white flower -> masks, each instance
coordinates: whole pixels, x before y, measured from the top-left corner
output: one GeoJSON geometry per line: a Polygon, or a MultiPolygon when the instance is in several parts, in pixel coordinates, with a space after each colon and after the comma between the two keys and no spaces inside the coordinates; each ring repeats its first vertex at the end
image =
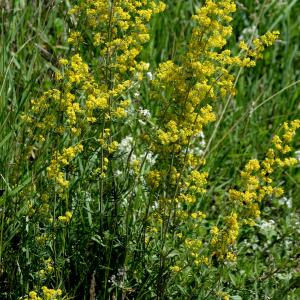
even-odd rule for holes
{"type": "Polygon", "coordinates": [[[256,26],[254,24],[253,26],[245,28],[246,29],[243,29],[242,33],[239,37],[239,41],[243,40],[247,40],[251,38],[251,37],[255,37],[254,38],[258,36],[258,30],[256,26]]]}
{"type": "Polygon", "coordinates": [[[152,206],[153,211],[154,210],[158,209],[159,206],[157,201],[155,201],[152,206]]]}
{"type": "Polygon", "coordinates": [[[137,156],[133,153],[130,155],[130,163],[132,163],[132,162],[137,160],[137,156]]]}
{"type": "Polygon", "coordinates": [[[115,176],[118,177],[122,175],[122,171],[118,170],[115,171],[115,176]]]}
{"type": "Polygon", "coordinates": [[[139,114],[145,118],[147,118],[147,119],[151,117],[151,114],[149,110],[148,109],[144,109],[141,107],[139,107],[138,112],[139,114]]]}
{"type": "Polygon", "coordinates": [[[201,142],[199,143],[202,148],[205,148],[206,146],[206,141],[205,140],[201,140],[203,141],[199,141],[201,142]]]}
{"type": "Polygon", "coordinates": [[[278,200],[279,205],[285,205],[289,208],[292,208],[292,198],[282,197],[282,198],[278,200]]]}
{"type": "Polygon", "coordinates": [[[146,75],[147,77],[150,81],[153,80],[153,76],[152,72],[147,72],[146,75]]]}
{"type": "Polygon", "coordinates": [[[296,158],[298,161],[299,163],[300,161],[300,150],[296,150],[298,151],[295,151],[296,158]]]}
{"type": "Polygon", "coordinates": [[[268,231],[274,229],[275,225],[275,221],[273,220],[265,221],[263,220],[260,225],[260,228],[263,230],[268,231]]]}
{"type": "Polygon", "coordinates": [[[132,148],[133,140],[132,136],[128,136],[123,139],[122,140],[118,146],[119,151],[123,153],[130,153],[130,152],[132,148]]]}
{"type": "Polygon", "coordinates": [[[190,154],[196,155],[198,156],[202,156],[204,153],[203,149],[199,147],[191,147],[188,152],[190,154]]]}
{"type": "Polygon", "coordinates": [[[145,159],[146,159],[146,160],[150,165],[154,165],[157,157],[157,155],[154,156],[152,152],[148,152],[148,153],[145,159]]]}
{"type": "Polygon", "coordinates": [[[198,135],[197,137],[202,138],[200,139],[205,139],[205,136],[202,130],[198,135]]]}
{"type": "Polygon", "coordinates": [[[146,124],[146,122],[140,119],[137,121],[143,126],[147,125],[146,124]]]}

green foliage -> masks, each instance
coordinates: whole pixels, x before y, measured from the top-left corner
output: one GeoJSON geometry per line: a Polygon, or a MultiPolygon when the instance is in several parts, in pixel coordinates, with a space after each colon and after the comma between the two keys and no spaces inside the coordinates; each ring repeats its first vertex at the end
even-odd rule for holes
{"type": "MultiPolygon", "coordinates": [[[[207,219],[200,220],[201,225],[196,230],[189,221],[183,224],[174,222],[166,204],[157,201],[162,197],[168,199],[179,186],[156,186],[155,180],[147,175],[153,168],[147,156],[155,140],[154,130],[165,125],[159,102],[171,95],[172,89],[165,89],[150,78],[136,79],[133,71],[125,74],[112,67],[114,57],[109,59],[92,43],[94,31],[90,29],[86,16],[67,15],[71,5],[68,1],[0,1],[0,20],[1,40],[0,49],[0,299],[17,299],[35,289],[48,300],[42,286],[62,290],[65,299],[103,299],[300,299],[300,240],[299,236],[300,184],[299,164],[282,172],[275,172],[273,179],[277,186],[285,189],[285,195],[276,199],[270,196],[260,204],[261,215],[257,221],[257,226],[240,228],[236,249],[233,245],[232,251],[237,253],[237,262],[222,262],[214,253],[210,256],[210,243],[206,242],[203,256],[207,255],[210,264],[201,263],[196,269],[178,233],[204,241],[210,237],[211,226],[225,227],[232,205],[228,199],[228,192],[241,186],[240,172],[252,157],[262,161],[271,145],[273,136],[282,126],[283,122],[299,117],[300,75],[299,71],[300,1],[239,1],[233,23],[234,32],[229,42],[230,49],[236,55],[240,52],[237,45],[242,36],[247,41],[258,34],[277,29],[281,32],[278,43],[264,52],[264,58],[252,69],[234,71],[236,78],[236,97],[226,96],[214,103],[217,121],[205,127],[205,145],[202,150],[206,161],[205,169],[209,174],[206,194],[197,194],[196,204],[184,206],[183,211],[190,213],[201,211],[208,215],[207,219]],[[132,80],[132,87],[107,98],[114,103],[113,110],[120,106],[120,100],[130,99],[132,104],[128,119],[107,119],[100,109],[93,112],[100,121],[90,125],[86,120],[87,115],[80,115],[75,126],[84,126],[81,135],[73,135],[69,127],[60,135],[48,128],[44,131],[25,122],[23,117],[32,111],[32,99],[38,99],[46,91],[59,87],[63,94],[68,90],[68,79],[58,84],[54,74],[61,69],[59,58],[64,57],[70,58],[78,52],[105,93],[116,88],[111,86],[112,78],[122,84],[126,80],[132,80]],[[84,145],[84,151],[78,151],[71,162],[60,167],[71,183],[62,194],[47,169],[58,154],[80,143],[84,145]],[[74,28],[82,33],[85,43],[70,46],[67,39],[74,28]],[[111,150],[113,140],[121,141],[128,137],[124,152],[111,150]],[[163,213],[157,217],[154,205],[166,205],[161,207],[170,215],[166,226],[163,213]],[[140,107],[149,109],[154,118],[141,117],[140,107]],[[98,139],[104,139],[108,147],[101,150],[98,139]],[[41,134],[46,139],[44,144],[34,139],[41,134]],[[108,77],[107,70],[114,70],[115,74],[108,77]],[[104,129],[109,127],[110,133],[105,137],[104,129]],[[147,135],[154,139],[147,145],[147,135]],[[28,134],[28,127],[33,134],[28,134]],[[108,159],[107,165],[102,161],[108,159]]],[[[153,16],[149,26],[150,38],[137,59],[150,63],[150,71],[155,77],[161,63],[169,59],[180,65],[188,47],[194,24],[192,17],[203,1],[178,1],[168,0],[166,12],[153,16]]],[[[171,169],[177,158],[174,151],[165,159],[159,159],[155,170],[171,169]]],[[[89,93],[75,83],[70,90],[83,106],[89,93]]],[[[56,105],[46,109],[46,115],[56,111],[62,125],[66,119],[56,105]]],[[[300,147],[299,132],[294,139],[292,157],[300,147]]],[[[118,37],[123,38],[123,34],[120,30],[118,37]]]]}

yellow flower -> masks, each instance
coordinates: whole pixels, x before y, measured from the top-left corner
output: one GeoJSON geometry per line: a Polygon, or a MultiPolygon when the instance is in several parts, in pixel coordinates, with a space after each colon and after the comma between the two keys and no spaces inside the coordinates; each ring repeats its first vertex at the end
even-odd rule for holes
{"type": "Polygon", "coordinates": [[[60,58],[59,60],[59,64],[63,66],[67,65],[68,64],[68,60],[64,58],[60,58]]]}
{"type": "Polygon", "coordinates": [[[177,273],[181,271],[182,270],[181,267],[180,267],[176,265],[175,266],[171,266],[170,269],[172,272],[177,273]]]}

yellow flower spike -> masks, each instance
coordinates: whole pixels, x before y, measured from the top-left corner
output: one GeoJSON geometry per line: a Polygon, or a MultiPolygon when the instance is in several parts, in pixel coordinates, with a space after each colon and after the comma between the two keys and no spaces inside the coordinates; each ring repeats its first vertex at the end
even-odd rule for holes
{"type": "Polygon", "coordinates": [[[110,154],[115,152],[115,150],[116,152],[119,144],[117,141],[113,141],[108,147],[108,151],[110,154]]]}
{"type": "Polygon", "coordinates": [[[69,222],[72,217],[72,212],[68,211],[65,213],[65,215],[68,220],[69,222]]]}
{"type": "Polygon", "coordinates": [[[66,215],[60,216],[59,215],[58,220],[63,223],[69,223],[71,220],[72,216],[72,212],[68,211],[64,214],[66,215]]]}
{"type": "Polygon", "coordinates": [[[170,270],[175,273],[179,273],[182,269],[181,267],[177,266],[172,266],[171,265],[170,270]]]}
{"type": "Polygon", "coordinates": [[[230,262],[236,262],[237,258],[235,254],[231,252],[227,252],[226,255],[226,260],[230,262]]]}
{"type": "Polygon", "coordinates": [[[59,64],[63,66],[65,66],[69,63],[67,59],[63,58],[59,59],[59,64]]]}
{"type": "Polygon", "coordinates": [[[213,235],[217,235],[219,232],[219,230],[217,226],[213,226],[210,231],[211,234],[213,235]]]}
{"type": "Polygon", "coordinates": [[[37,293],[34,291],[30,291],[28,295],[29,295],[30,299],[37,299],[37,293]]]}
{"type": "Polygon", "coordinates": [[[191,216],[193,219],[196,219],[198,215],[196,214],[198,213],[192,213],[191,216]]]}
{"type": "Polygon", "coordinates": [[[67,223],[67,218],[64,216],[59,216],[58,219],[60,221],[63,223],[67,223]]]}
{"type": "Polygon", "coordinates": [[[161,179],[161,175],[159,171],[158,171],[152,170],[154,171],[150,171],[147,175],[146,179],[148,183],[151,187],[156,188],[159,186],[161,179]]]}

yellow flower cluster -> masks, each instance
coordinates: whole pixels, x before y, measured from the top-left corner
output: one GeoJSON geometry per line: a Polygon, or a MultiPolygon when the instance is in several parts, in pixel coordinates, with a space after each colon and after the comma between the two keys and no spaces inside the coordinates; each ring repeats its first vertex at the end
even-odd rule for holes
{"type": "MultiPolygon", "coordinates": [[[[256,60],[261,58],[265,48],[273,44],[278,36],[278,32],[268,33],[253,40],[252,45],[246,48],[245,43],[241,43],[242,52],[237,56],[233,56],[230,50],[224,49],[232,33],[230,23],[232,19],[231,15],[236,9],[235,2],[230,0],[220,1],[207,0],[203,6],[198,9],[193,17],[194,27],[188,46],[186,54],[176,62],[167,61],[160,64],[155,75],[152,97],[155,109],[152,114],[157,120],[157,125],[154,132],[152,127],[146,138],[150,149],[157,157],[156,162],[146,176],[146,181],[151,191],[152,201],[158,201],[158,205],[149,216],[149,222],[152,222],[152,227],[158,226],[157,232],[168,232],[172,227],[181,232],[196,233],[199,227],[194,209],[199,198],[205,190],[208,174],[200,170],[205,162],[200,151],[196,151],[199,141],[198,137],[206,126],[216,120],[213,107],[216,100],[235,93],[234,83],[236,77],[229,72],[235,67],[254,67],[256,60]],[[156,215],[160,215],[160,222],[157,221],[156,215]]],[[[235,262],[236,258],[233,247],[236,242],[240,226],[240,216],[238,211],[232,211],[224,220],[224,228],[220,229],[215,226],[211,231],[211,254],[216,254],[219,260],[235,262]]],[[[237,194],[239,199],[248,209],[243,222],[251,223],[251,218],[259,215],[257,202],[253,194],[260,184],[255,174],[260,171],[260,164],[254,160],[248,163],[242,176],[246,187],[245,191],[230,191],[230,195],[237,194]]],[[[197,237],[186,237],[187,245],[197,245],[197,249],[192,248],[187,251],[196,265],[208,263],[208,252],[201,248],[197,237]]],[[[273,188],[276,194],[280,193],[280,188],[273,188]]],[[[269,192],[268,188],[264,186],[265,193],[269,192]]],[[[147,235],[154,237],[153,231],[147,235]]]]}
{"type": "Polygon", "coordinates": [[[207,184],[207,180],[208,174],[209,173],[205,172],[200,173],[200,172],[196,170],[192,170],[194,171],[191,171],[187,179],[186,185],[189,191],[193,193],[203,193],[206,191],[203,187],[207,184]]]}
{"type": "MultiPolygon", "coordinates": [[[[117,0],[112,2],[102,0],[92,1],[88,0],[79,2],[69,11],[70,15],[76,14],[80,30],[72,32],[69,37],[68,42],[74,46],[74,54],[68,59],[62,58],[58,61],[62,69],[54,75],[57,81],[57,88],[47,91],[38,100],[32,100],[32,107],[28,115],[23,115],[23,120],[30,125],[28,132],[33,142],[48,142],[49,136],[57,135],[61,138],[67,136],[72,144],[88,133],[94,136],[100,136],[99,141],[102,148],[101,157],[95,172],[103,179],[108,165],[107,159],[117,150],[118,142],[111,139],[115,128],[114,123],[127,116],[127,110],[131,103],[129,99],[123,99],[124,95],[133,85],[135,81],[141,80],[143,73],[148,69],[149,65],[143,62],[138,62],[137,57],[142,49],[142,45],[149,40],[147,24],[150,20],[151,16],[164,10],[165,6],[162,2],[150,1],[117,0]],[[94,55],[103,59],[89,66],[84,61],[80,53],[91,53],[91,51],[83,51],[84,41],[90,40],[91,35],[94,42],[94,55]],[[39,135],[35,134],[37,128],[39,135]]],[[[70,163],[73,158],[66,159],[62,157],[65,153],[75,149],[66,147],[60,155],[56,150],[52,157],[48,172],[49,178],[56,182],[62,191],[68,188],[69,181],[65,177],[61,169],[70,163]]],[[[85,151],[95,151],[95,145],[91,147],[84,142],[85,151]]],[[[82,152],[78,148],[75,153],[82,152]]],[[[136,163],[134,169],[138,168],[136,163]]]]}
{"type": "Polygon", "coordinates": [[[289,144],[294,136],[297,129],[300,128],[300,120],[293,121],[284,123],[283,128],[283,132],[280,136],[276,134],[273,139],[273,148],[269,148],[265,158],[261,163],[256,159],[252,159],[245,165],[244,169],[241,173],[242,185],[240,190],[234,189],[229,189],[229,196],[235,207],[233,212],[229,216],[225,218],[225,225],[221,230],[214,225],[211,229],[211,242],[212,248],[219,260],[235,261],[236,255],[231,251],[236,241],[240,227],[245,224],[252,225],[256,225],[255,221],[260,215],[260,202],[268,196],[277,198],[282,196],[284,192],[283,188],[276,186],[273,181],[272,175],[277,169],[294,165],[298,162],[294,157],[286,157],[284,156],[292,150],[289,144]]]}
{"type": "Polygon", "coordinates": [[[39,99],[31,101],[32,105],[30,115],[22,117],[24,120],[38,128],[45,142],[46,135],[50,132],[61,134],[69,131],[73,134],[78,135],[83,126],[79,121],[78,116],[84,116],[88,120],[92,117],[94,108],[103,109],[107,107],[107,94],[96,84],[93,76],[90,72],[87,64],[85,64],[79,54],[76,54],[71,57],[69,62],[67,59],[60,59],[59,62],[62,67],[61,73],[56,72],[57,85],[59,89],[55,88],[45,92],[39,99]],[[83,95],[88,99],[85,105],[82,105],[82,99],[83,95]],[[77,89],[77,93],[73,90],[77,89]]]}
{"type": "Polygon", "coordinates": [[[268,47],[274,44],[274,43],[278,38],[281,32],[277,31],[272,31],[274,32],[267,32],[266,34],[254,39],[252,42],[252,45],[249,46],[243,41],[240,42],[239,47],[246,52],[246,55],[245,62],[247,62],[251,65],[255,65],[255,60],[258,59],[263,58],[263,53],[266,47],[268,47]]]}
{"type": "Polygon", "coordinates": [[[199,254],[203,251],[203,241],[196,238],[192,239],[193,238],[186,238],[184,244],[187,252],[193,260],[193,262],[196,267],[200,265],[200,264],[204,264],[207,265],[208,263],[208,257],[199,254]]]}
{"type": "Polygon", "coordinates": [[[55,300],[60,296],[62,295],[62,291],[60,289],[54,290],[56,289],[50,289],[45,286],[42,287],[43,296],[45,300],[55,300]]]}
{"type": "MultiPolygon", "coordinates": [[[[62,224],[67,224],[71,221],[72,213],[69,209],[70,204],[68,191],[72,182],[79,178],[85,184],[84,178],[96,183],[88,186],[99,193],[95,198],[104,202],[108,199],[110,204],[112,194],[110,190],[113,160],[117,153],[119,145],[120,125],[128,114],[131,103],[131,89],[140,83],[150,65],[138,59],[144,44],[149,41],[148,24],[152,16],[164,10],[165,6],[162,2],[154,0],[116,0],[112,1],[102,0],[79,0],[69,13],[74,20],[72,15],[76,14],[78,28],[71,32],[68,39],[70,45],[71,53],[69,57],[59,59],[54,77],[54,88],[44,92],[39,98],[31,100],[31,106],[27,114],[21,117],[27,125],[28,138],[26,142],[30,153],[34,150],[41,153],[46,163],[46,177],[41,180],[50,180],[55,188],[49,189],[47,201],[41,201],[42,205],[39,210],[45,218],[40,218],[39,222],[56,221],[62,224]],[[77,176],[82,170],[87,171],[83,176],[77,176]],[[74,159],[81,153],[83,159],[78,160],[74,159]],[[60,216],[56,211],[66,212],[60,216]]],[[[56,299],[62,293],[43,287],[43,296],[38,296],[37,292],[32,291],[27,299],[56,299]]],[[[129,164],[133,174],[138,174],[141,164],[139,159],[132,159],[129,164]]],[[[44,247],[49,236],[42,233],[37,240],[38,247],[44,247]]],[[[46,265],[40,272],[39,277],[45,279],[50,273],[46,265]]]]}
{"type": "MultiPolygon", "coordinates": [[[[142,62],[137,62],[137,57],[142,50],[142,46],[149,38],[147,25],[152,15],[162,11],[165,7],[164,3],[152,1],[115,1],[111,2],[102,0],[94,1],[79,1],[79,4],[70,10],[70,14],[76,14],[81,28],[85,28],[86,32],[75,31],[70,34],[68,42],[74,44],[75,54],[68,59],[63,58],[59,60],[61,71],[56,72],[57,88],[47,91],[38,100],[32,100],[32,108],[28,115],[23,116],[23,120],[30,125],[28,132],[33,141],[44,142],[54,133],[62,137],[67,134],[70,140],[74,139],[78,141],[81,136],[89,132],[100,137],[99,141],[102,148],[100,161],[94,173],[99,175],[103,180],[108,164],[108,157],[117,150],[118,143],[111,138],[114,126],[112,122],[127,116],[127,109],[130,105],[130,99],[123,100],[123,95],[133,84],[135,80],[140,80],[143,72],[148,69],[149,65],[142,62]],[[104,59],[96,64],[89,67],[83,60],[80,54],[83,40],[89,39],[92,34],[97,55],[104,59]],[[34,126],[38,128],[39,134],[35,134],[34,126]],[[96,123],[101,126],[91,126],[96,123]],[[130,73],[132,79],[128,79],[130,73]]],[[[52,156],[50,165],[47,169],[49,178],[53,180],[60,188],[61,192],[68,188],[69,183],[61,169],[69,164],[74,155],[68,159],[63,157],[67,152],[74,150],[77,154],[83,150],[70,147],[62,150],[62,154],[55,152],[52,156]]],[[[84,144],[86,152],[90,147],[84,144]]],[[[138,168],[136,163],[134,169],[138,168]]]]}
{"type": "MultiPolygon", "coordinates": [[[[106,63],[107,71],[110,72],[122,74],[129,72],[133,73],[137,71],[141,71],[148,67],[144,62],[137,62],[136,58],[142,50],[142,45],[149,40],[148,29],[146,25],[150,20],[153,14],[159,13],[165,9],[165,5],[161,2],[150,1],[116,0],[112,2],[100,0],[88,1],[82,1],[70,11],[70,14],[76,14],[88,29],[94,44],[98,49],[98,53],[107,60],[106,63]],[[108,24],[109,30],[106,29],[108,24]]],[[[77,40],[78,32],[73,32],[70,37],[70,42],[74,42],[78,45],[77,40]]],[[[119,74],[117,77],[121,78],[119,74]]]]}
{"type": "Polygon", "coordinates": [[[60,216],[59,215],[58,220],[63,223],[69,223],[72,217],[72,212],[68,211],[64,214],[66,215],[60,216]]]}
{"type": "Polygon", "coordinates": [[[38,271],[38,275],[40,279],[44,279],[48,276],[47,275],[51,274],[54,270],[53,264],[53,260],[49,257],[48,259],[44,260],[44,268],[38,271]]]}
{"type": "Polygon", "coordinates": [[[222,299],[223,300],[230,300],[230,298],[231,298],[229,294],[223,291],[218,291],[217,290],[216,295],[222,299]]]}
{"type": "Polygon", "coordinates": [[[42,286],[42,294],[40,297],[36,291],[30,291],[27,297],[22,297],[19,299],[26,300],[58,300],[63,298],[61,298],[62,294],[62,290],[60,289],[52,289],[45,287],[47,286],[42,286]]]}
{"type": "Polygon", "coordinates": [[[170,269],[172,272],[177,273],[181,271],[181,267],[180,267],[176,265],[175,266],[171,266],[170,269]]]}
{"type": "MultiPolygon", "coordinates": [[[[225,1],[206,1],[206,5],[198,9],[194,17],[195,25],[186,55],[181,64],[177,65],[172,61],[168,61],[161,64],[157,71],[156,80],[153,82],[158,91],[157,95],[154,95],[154,100],[160,101],[161,110],[162,114],[158,117],[165,125],[158,128],[152,144],[153,150],[159,153],[178,153],[189,146],[206,125],[216,120],[212,105],[208,103],[218,98],[218,96],[224,97],[228,93],[234,94],[234,76],[229,73],[228,68],[229,65],[248,66],[245,62],[250,57],[231,56],[230,50],[219,51],[227,44],[227,39],[232,35],[232,29],[229,23],[233,18],[229,15],[236,10],[236,6],[233,1],[227,0],[225,1]],[[161,97],[161,90],[164,90],[166,96],[161,97]]],[[[264,49],[262,45],[269,46],[273,43],[277,36],[277,33],[270,33],[258,39],[254,41],[256,46],[256,53],[260,53],[264,49]],[[261,42],[261,46],[258,50],[258,48],[261,42]]],[[[253,51],[248,55],[256,59],[259,55],[254,56],[253,51]]],[[[186,154],[185,159],[184,163],[186,163],[186,154]]]]}
{"type": "Polygon", "coordinates": [[[225,218],[225,226],[221,231],[217,226],[213,226],[210,231],[211,235],[211,243],[213,254],[217,256],[220,261],[226,260],[227,261],[234,262],[236,259],[236,255],[232,252],[232,248],[235,244],[238,236],[239,230],[238,216],[237,213],[231,213],[231,215],[225,218]]]}
{"type": "Polygon", "coordinates": [[[247,223],[254,224],[254,220],[260,215],[259,204],[266,196],[275,197],[281,197],[284,192],[283,188],[275,186],[273,182],[272,175],[276,169],[295,165],[297,162],[296,158],[286,156],[291,150],[290,143],[297,129],[300,128],[300,120],[295,120],[288,123],[284,123],[283,128],[284,133],[280,136],[276,134],[273,138],[273,147],[269,148],[264,159],[260,164],[258,160],[254,159],[249,161],[241,173],[241,177],[243,181],[243,190],[241,191],[234,189],[229,190],[230,199],[243,208],[243,214],[244,222],[247,223]]]}
{"type": "Polygon", "coordinates": [[[77,144],[79,145],[69,147],[64,149],[61,154],[58,152],[54,154],[54,158],[52,159],[50,164],[47,168],[47,170],[49,178],[53,180],[58,186],[60,191],[62,191],[69,185],[69,181],[65,179],[65,175],[62,171],[62,168],[68,165],[74,159],[77,154],[83,151],[83,147],[81,144],[77,144]]]}

